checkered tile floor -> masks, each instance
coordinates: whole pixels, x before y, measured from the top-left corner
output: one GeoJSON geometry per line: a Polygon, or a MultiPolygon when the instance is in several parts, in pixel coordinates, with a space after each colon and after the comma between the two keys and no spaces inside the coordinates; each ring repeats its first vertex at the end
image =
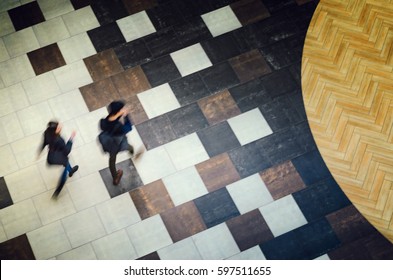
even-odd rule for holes
{"type": "Polygon", "coordinates": [[[48,0],[28,1],[5,0],[0,3],[0,259],[389,259],[393,259],[393,246],[374,229],[356,210],[332,178],[317,150],[308,126],[301,95],[300,66],[304,38],[317,1],[297,0],[213,0],[209,1],[181,0],[154,0],[144,1],[122,0],[48,0]],[[126,153],[118,156],[118,166],[125,171],[120,186],[113,186],[108,168],[108,156],[102,153],[97,141],[99,119],[106,115],[106,104],[119,98],[132,105],[130,115],[134,124],[129,140],[142,155],[131,160],[126,153]],[[75,129],[77,133],[70,163],[79,165],[80,169],[67,183],[57,202],[50,199],[61,170],[46,165],[44,153],[37,159],[37,151],[46,124],[51,118],[63,122],[65,139],[75,129]]]}

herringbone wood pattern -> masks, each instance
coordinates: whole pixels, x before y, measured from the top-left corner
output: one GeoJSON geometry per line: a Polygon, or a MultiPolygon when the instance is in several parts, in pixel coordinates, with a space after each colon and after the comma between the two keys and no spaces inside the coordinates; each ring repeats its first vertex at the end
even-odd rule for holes
{"type": "Polygon", "coordinates": [[[365,217],[393,243],[393,60],[393,0],[322,0],[317,7],[307,33],[302,62],[302,85],[305,105],[310,126],[318,147],[326,163],[334,177],[347,196],[365,217]]]}

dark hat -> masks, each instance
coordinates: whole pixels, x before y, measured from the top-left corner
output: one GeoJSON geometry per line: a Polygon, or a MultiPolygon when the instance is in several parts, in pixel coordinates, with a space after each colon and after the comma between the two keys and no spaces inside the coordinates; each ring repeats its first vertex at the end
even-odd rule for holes
{"type": "Polygon", "coordinates": [[[114,101],[110,103],[108,107],[108,111],[110,115],[114,115],[118,113],[125,105],[126,104],[122,101],[114,101]]]}

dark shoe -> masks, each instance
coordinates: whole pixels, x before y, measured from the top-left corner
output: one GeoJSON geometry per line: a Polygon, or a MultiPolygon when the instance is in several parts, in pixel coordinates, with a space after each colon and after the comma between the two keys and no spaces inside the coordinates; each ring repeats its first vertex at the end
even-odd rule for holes
{"type": "Polygon", "coordinates": [[[73,167],[71,172],[69,172],[69,177],[72,177],[74,173],[78,170],[79,166],[77,165],[73,167]]]}
{"type": "Polygon", "coordinates": [[[123,171],[122,170],[118,170],[117,173],[116,177],[114,178],[113,183],[114,185],[118,185],[120,182],[121,178],[123,174],[123,171]]]}
{"type": "Polygon", "coordinates": [[[130,146],[129,152],[132,158],[134,155],[134,150],[133,146],[130,146]]]}

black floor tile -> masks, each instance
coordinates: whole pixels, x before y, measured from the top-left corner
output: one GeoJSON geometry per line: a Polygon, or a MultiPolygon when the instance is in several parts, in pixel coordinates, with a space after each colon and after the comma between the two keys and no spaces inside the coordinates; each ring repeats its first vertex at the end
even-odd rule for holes
{"type": "Polygon", "coordinates": [[[330,173],[320,154],[318,150],[315,150],[310,152],[296,158],[292,160],[293,163],[298,172],[301,176],[306,185],[309,186],[313,184],[323,180],[331,177],[330,173]]]}
{"type": "Polygon", "coordinates": [[[296,138],[298,143],[301,147],[302,151],[305,153],[311,152],[316,150],[317,148],[308,123],[306,120],[296,125],[291,129],[293,129],[295,134],[296,134],[296,138]]]}
{"type": "Polygon", "coordinates": [[[205,41],[213,37],[212,36],[209,30],[205,24],[201,17],[197,17],[188,20],[184,23],[176,25],[173,28],[176,36],[178,40],[183,48],[193,45],[197,43],[205,41]]]}
{"type": "Polygon", "coordinates": [[[13,202],[11,197],[6,183],[4,177],[0,177],[0,209],[6,208],[7,207],[13,205],[13,202]]]}
{"type": "Polygon", "coordinates": [[[163,115],[156,118],[151,119],[140,124],[136,126],[139,134],[147,150],[149,150],[167,143],[175,139],[176,139],[176,135],[172,128],[172,124],[166,115],[163,115]]]}
{"type": "Polygon", "coordinates": [[[163,84],[168,83],[174,80],[181,78],[181,75],[175,64],[170,56],[166,54],[166,56],[156,59],[141,66],[146,76],[147,77],[152,88],[163,84]]]}
{"type": "Polygon", "coordinates": [[[195,74],[188,75],[180,79],[170,82],[169,84],[177,99],[181,106],[187,105],[205,97],[210,94],[207,88],[202,79],[198,73],[193,73],[195,74]]]}
{"type": "Polygon", "coordinates": [[[176,24],[180,24],[184,22],[184,17],[183,19],[182,15],[175,4],[175,3],[169,1],[169,2],[164,3],[150,9],[146,10],[146,12],[149,18],[157,31],[172,26],[176,24]]]}
{"type": "Polygon", "coordinates": [[[213,9],[218,9],[231,4],[234,2],[238,1],[236,0],[211,0],[209,1],[212,6],[213,9]]]}
{"type": "Polygon", "coordinates": [[[114,50],[120,62],[124,69],[128,69],[145,63],[151,60],[152,56],[144,41],[145,40],[140,39],[116,46],[114,50]]]}
{"type": "Polygon", "coordinates": [[[157,251],[153,252],[144,256],[141,257],[136,260],[160,260],[160,258],[157,252],[155,252],[157,251]]]}
{"type": "MultiPolygon", "coordinates": [[[[134,165],[131,160],[126,160],[116,164],[116,168],[123,170],[123,175],[120,184],[116,186],[113,183],[113,179],[108,167],[104,169],[99,171],[102,178],[110,196],[112,198],[122,194],[130,191],[136,188],[143,186],[143,183],[134,165]]],[[[108,164],[109,162],[109,154],[108,156],[108,164]]]]}
{"type": "Polygon", "coordinates": [[[293,196],[306,219],[310,222],[320,218],[347,206],[351,204],[349,200],[338,185],[333,178],[330,178],[315,184],[293,194],[293,196]]]}
{"type": "Polygon", "coordinates": [[[306,33],[308,27],[313,15],[319,1],[320,0],[313,0],[315,1],[310,1],[302,5],[289,6],[282,10],[281,12],[286,14],[290,21],[297,26],[300,31],[306,33]]]}
{"type": "Polygon", "coordinates": [[[260,245],[262,251],[268,260],[312,260],[336,248],[340,245],[340,242],[334,233],[326,219],[321,219],[311,223],[307,224],[301,227],[280,236],[272,240],[260,245]]]}
{"type": "Polygon", "coordinates": [[[126,42],[124,37],[119,28],[116,22],[115,22],[102,26],[96,28],[88,31],[87,32],[97,52],[100,52],[117,46],[126,42]]]}
{"type": "Polygon", "coordinates": [[[233,87],[229,90],[233,98],[236,102],[240,110],[244,112],[254,109],[257,107],[271,102],[272,98],[268,94],[261,79],[255,79],[246,83],[233,87]]]}
{"type": "Polygon", "coordinates": [[[0,259],[3,260],[35,260],[35,257],[26,234],[24,234],[17,237],[8,240],[4,242],[0,243],[0,259]]]}
{"type": "Polygon", "coordinates": [[[267,155],[263,151],[258,148],[256,141],[232,150],[228,152],[228,153],[240,176],[244,178],[264,170],[273,166],[270,160],[267,155]]]}
{"type": "Polygon", "coordinates": [[[233,57],[235,57],[241,54],[241,51],[237,42],[231,33],[225,33],[225,34],[218,36],[206,41],[200,43],[202,46],[213,65],[227,60],[233,57]]]}
{"type": "Polygon", "coordinates": [[[182,49],[182,45],[178,38],[176,33],[172,26],[158,31],[143,38],[145,39],[146,45],[152,54],[153,58],[159,58],[162,56],[167,55],[178,50],[182,49]]]}
{"type": "Polygon", "coordinates": [[[236,74],[228,62],[225,62],[212,66],[204,70],[200,71],[200,74],[207,87],[211,93],[215,93],[229,88],[237,85],[240,83],[238,79],[236,74]]]}
{"type": "Polygon", "coordinates": [[[221,188],[218,190],[210,193],[194,200],[195,204],[199,211],[207,227],[210,228],[214,226],[224,222],[232,218],[240,215],[240,214],[228,192],[226,188],[221,188]]]}
{"type": "Polygon", "coordinates": [[[227,152],[233,149],[237,148],[241,146],[235,135],[232,130],[228,123],[226,121],[199,131],[197,133],[210,158],[211,158],[222,153],[227,152]]]}
{"type": "Polygon", "coordinates": [[[77,10],[87,6],[91,5],[94,0],[70,0],[75,10],[77,10]]]}
{"type": "Polygon", "coordinates": [[[208,122],[200,109],[197,103],[193,103],[191,104],[172,111],[168,113],[168,117],[172,124],[173,130],[177,137],[178,138],[185,136],[205,128],[209,126],[208,122]]]}
{"type": "Polygon", "coordinates": [[[295,93],[301,89],[300,87],[293,78],[292,74],[290,73],[288,69],[281,69],[283,70],[276,71],[268,75],[262,77],[261,80],[267,92],[271,98],[275,98],[282,95],[289,93],[295,93]]]}
{"type": "Polygon", "coordinates": [[[9,16],[11,20],[16,31],[22,30],[23,29],[45,21],[45,19],[37,1],[33,1],[24,5],[14,8],[8,11],[9,16]]]}
{"type": "Polygon", "coordinates": [[[185,19],[192,18],[196,16],[199,16],[209,12],[215,9],[211,6],[211,5],[210,1],[202,0],[183,0],[181,1],[177,1],[177,7],[185,19]]]}
{"type": "Polygon", "coordinates": [[[294,9],[295,7],[295,1],[293,0],[278,0],[280,1],[274,0],[264,0],[262,1],[269,10],[272,13],[276,13],[285,8],[289,6],[294,9]]]}
{"type": "Polygon", "coordinates": [[[117,20],[127,16],[128,14],[122,0],[114,0],[110,1],[104,0],[95,0],[91,2],[91,7],[95,14],[101,26],[111,23],[115,22],[117,20]]]}

